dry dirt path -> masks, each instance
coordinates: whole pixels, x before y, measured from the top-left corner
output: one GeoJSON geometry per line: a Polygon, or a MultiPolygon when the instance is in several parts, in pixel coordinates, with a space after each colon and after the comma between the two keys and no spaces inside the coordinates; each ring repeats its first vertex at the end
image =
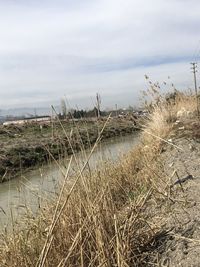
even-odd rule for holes
{"type": "MultiPolygon", "coordinates": [[[[165,171],[170,178],[171,190],[171,200],[165,202],[161,208],[163,216],[165,218],[165,222],[162,228],[163,232],[160,237],[156,251],[154,261],[156,262],[154,266],[171,267],[200,267],[200,142],[196,139],[185,136],[180,138],[181,134],[179,134],[179,138],[176,137],[172,137],[172,142],[181,149],[179,149],[171,145],[167,145],[166,150],[162,154],[161,158],[163,162],[165,171]]],[[[181,128],[180,131],[184,131],[181,128]]]]}

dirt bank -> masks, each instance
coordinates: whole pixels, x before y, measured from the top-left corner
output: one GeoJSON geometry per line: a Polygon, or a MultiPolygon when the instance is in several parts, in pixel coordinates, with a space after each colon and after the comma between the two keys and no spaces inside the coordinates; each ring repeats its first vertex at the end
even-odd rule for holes
{"type": "MultiPolygon", "coordinates": [[[[0,170],[1,182],[12,178],[19,174],[19,171],[23,171],[27,169],[47,162],[53,158],[58,159],[58,158],[72,154],[72,149],[76,152],[89,147],[96,141],[97,137],[105,122],[97,121],[99,122],[89,121],[84,122],[81,121],[77,122],[62,122],[62,127],[59,122],[52,124],[40,126],[39,124],[31,124],[23,126],[16,126],[12,125],[6,127],[0,126],[0,170]]],[[[116,136],[128,134],[136,130],[133,121],[121,119],[112,119],[108,124],[103,132],[102,139],[107,139],[116,136]]]]}
{"type": "Polygon", "coordinates": [[[197,120],[187,120],[178,123],[168,141],[173,143],[166,145],[160,157],[164,167],[165,173],[168,178],[169,193],[165,200],[160,205],[155,207],[155,217],[162,225],[160,234],[155,237],[150,250],[153,256],[147,255],[152,259],[148,261],[154,262],[153,266],[178,267],[195,267],[200,266],[200,189],[200,131],[200,122],[197,120]]]}

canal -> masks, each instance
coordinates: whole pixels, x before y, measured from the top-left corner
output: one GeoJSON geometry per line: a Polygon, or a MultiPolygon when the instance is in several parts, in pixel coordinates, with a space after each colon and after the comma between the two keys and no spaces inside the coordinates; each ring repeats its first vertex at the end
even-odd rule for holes
{"type": "MultiPolygon", "coordinates": [[[[42,205],[45,199],[55,198],[55,194],[58,190],[63,178],[63,173],[65,173],[69,162],[69,158],[60,160],[59,165],[55,162],[34,170],[21,174],[19,177],[4,183],[0,184],[0,231],[11,227],[11,221],[14,221],[27,212],[27,211],[35,213],[42,205]]],[[[103,142],[96,148],[89,161],[89,165],[91,169],[99,168],[105,161],[116,161],[126,153],[133,149],[138,142],[138,134],[134,133],[134,134],[113,138],[103,142]]],[[[76,157],[80,166],[83,165],[86,158],[90,151],[89,150],[84,153],[77,153],[76,157]]],[[[70,169],[70,175],[72,176],[77,170],[77,163],[73,159],[70,169]]]]}

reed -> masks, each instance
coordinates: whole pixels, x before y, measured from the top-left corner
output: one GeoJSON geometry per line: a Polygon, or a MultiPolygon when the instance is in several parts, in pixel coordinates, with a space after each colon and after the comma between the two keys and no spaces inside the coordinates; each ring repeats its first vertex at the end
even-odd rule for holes
{"type": "Polygon", "coordinates": [[[175,98],[174,102],[169,102],[164,99],[151,105],[151,112],[142,126],[141,142],[135,149],[116,163],[106,162],[102,167],[95,171],[91,171],[88,167],[90,157],[101,140],[104,129],[109,122],[109,117],[101,129],[97,139],[92,147],[89,155],[85,159],[85,163],[81,169],[77,164],[77,174],[73,179],[68,177],[70,163],[64,175],[63,184],[57,198],[53,201],[48,201],[43,207],[37,217],[28,216],[23,218],[24,227],[16,228],[13,233],[2,235],[0,246],[0,266],[11,267],[34,266],[41,267],[68,266],[72,267],[87,266],[98,267],[102,266],[109,267],[148,266],[148,248],[153,238],[160,231],[160,222],[153,220],[155,213],[151,211],[150,201],[159,202],[167,197],[168,178],[164,173],[162,164],[159,159],[161,149],[165,144],[173,128],[173,124],[176,119],[178,111],[190,101],[186,108],[194,114],[193,104],[195,100],[193,96],[183,95],[175,98]]]}

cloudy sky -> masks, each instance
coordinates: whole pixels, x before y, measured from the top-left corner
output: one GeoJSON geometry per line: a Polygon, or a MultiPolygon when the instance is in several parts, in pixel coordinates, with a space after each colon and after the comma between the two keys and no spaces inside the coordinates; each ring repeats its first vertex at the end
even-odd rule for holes
{"type": "Polygon", "coordinates": [[[185,89],[192,86],[192,76],[189,63],[193,60],[199,60],[200,52],[200,1],[195,0],[77,0],[0,0],[0,108],[27,107],[34,107],[45,106],[58,103],[64,95],[72,103],[81,106],[90,106],[97,91],[100,93],[105,106],[110,106],[115,104],[126,105],[137,103],[141,92],[146,86],[144,74],[149,75],[153,81],[166,81],[169,76],[176,87],[185,89]]]}

